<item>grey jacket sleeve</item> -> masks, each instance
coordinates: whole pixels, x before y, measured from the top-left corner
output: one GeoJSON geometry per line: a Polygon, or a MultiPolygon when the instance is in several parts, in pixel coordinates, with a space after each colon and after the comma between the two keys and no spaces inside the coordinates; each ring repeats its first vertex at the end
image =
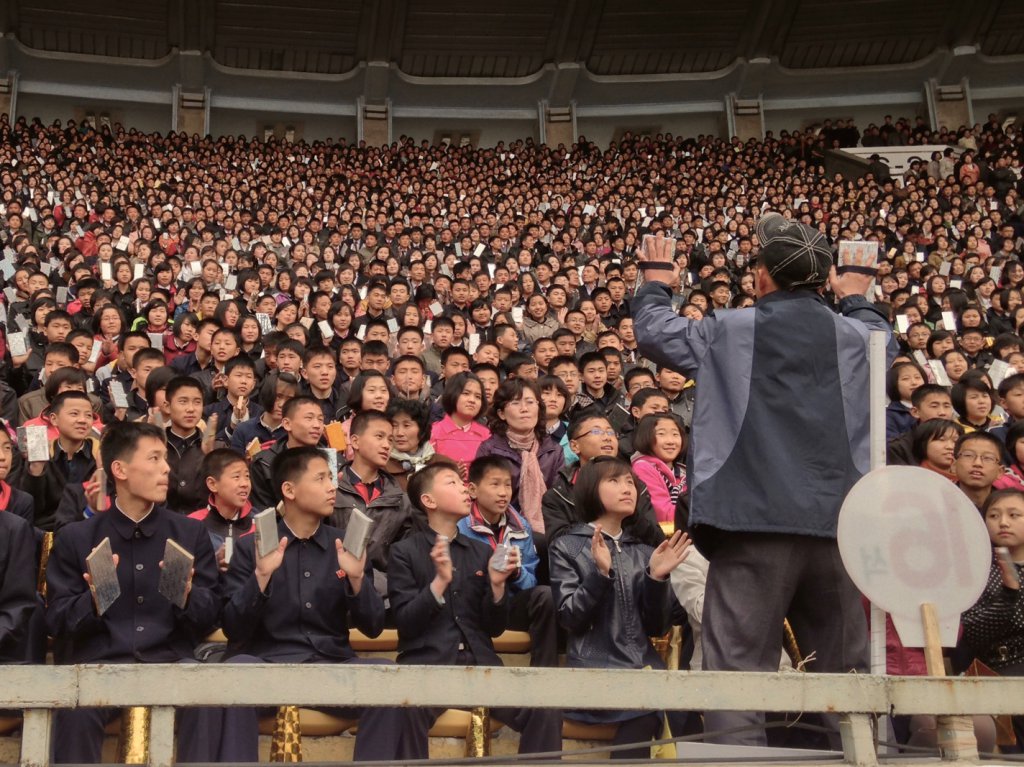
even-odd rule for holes
{"type": "Polygon", "coordinates": [[[714,335],[717,322],[712,315],[700,321],[692,321],[677,314],[672,308],[670,288],[658,283],[647,283],[641,287],[631,304],[635,333],[641,354],[660,365],[685,374],[690,374],[698,368],[714,335]]]}

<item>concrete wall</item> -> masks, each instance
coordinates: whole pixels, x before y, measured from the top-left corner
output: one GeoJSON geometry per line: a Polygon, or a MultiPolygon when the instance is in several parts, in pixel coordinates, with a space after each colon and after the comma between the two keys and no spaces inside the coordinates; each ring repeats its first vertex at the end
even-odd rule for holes
{"type": "Polygon", "coordinates": [[[831,106],[816,108],[794,109],[773,109],[766,105],[764,117],[766,131],[772,131],[777,137],[781,130],[793,130],[819,124],[825,119],[853,119],[861,130],[871,123],[881,125],[886,114],[892,115],[895,120],[904,117],[910,120],[912,125],[918,115],[928,118],[927,106],[922,95],[921,101],[890,104],[843,106],[831,106]]]}
{"type": "Polygon", "coordinates": [[[649,130],[654,133],[670,133],[676,136],[693,137],[702,134],[725,135],[725,121],[724,114],[711,114],[692,114],[649,116],[645,115],[608,117],[578,117],[577,122],[578,133],[600,146],[606,146],[626,129],[634,131],[649,130]]]}
{"type": "Polygon", "coordinates": [[[329,137],[336,140],[342,138],[350,142],[356,138],[356,118],[352,116],[285,114],[278,114],[213,107],[210,114],[210,132],[215,137],[243,134],[248,137],[255,135],[262,138],[266,126],[274,127],[279,133],[288,125],[296,127],[296,137],[307,141],[322,140],[329,137]]]}
{"type": "Polygon", "coordinates": [[[48,123],[58,119],[62,121],[76,118],[83,113],[92,112],[98,116],[103,113],[109,114],[114,122],[120,122],[127,128],[135,128],[144,132],[156,132],[164,134],[171,130],[171,119],[172,113],[169,97],[167,105],[96,101],[86,99],[37,94],[18,93],[16,107],[18,116],[24,116],[29,119],[37,117],[48,123]]]}
{"type": "Polygon", "coordinates": [[[503,140],[506,144],[521,139],[532,138],[538,140],[538,120],[516,120],[500,119],[490,120],[447,118],[426,118],[392,117],[392,139],[396,141],[403,135],[410,136],[418,141],[424,140],[433,141],[438,134],[451,134],[454,142],[456,135],[471,135],[477,147],[491,147],[503,140]]]}

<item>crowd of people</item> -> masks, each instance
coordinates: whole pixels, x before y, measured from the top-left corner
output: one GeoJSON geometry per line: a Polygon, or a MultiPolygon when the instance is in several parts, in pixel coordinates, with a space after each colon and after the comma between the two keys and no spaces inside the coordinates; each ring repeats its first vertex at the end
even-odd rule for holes
{"type": "MultiPolygon", "coordinates": [[[[950,478],[977,505],[1004,557],[994,556],[989,588],[964,619],[958,662],[980,661],[1000,674],[1024,674],[1024,615],[1019,584],[1024,565],[1024,137],[991,117],[984,125],[934,132],[902,119],[860,132],[848,123],[752,141],[629,135],[605,149],[585,140],[555,148],[523,140],[488,148],[434,146],[404,138],[389,146],[144,134],[121,128],[0,117],[0,322],[0,529],[0,658],[7,663],[45,662],[49,635],[56,663],[210,661],[207,635],[221,627],[228,643],[211,656],[229,662],[359,663],[348,634],[398,628],[398,664],[498,665],[492,639],[507,628],[529,632],[532,664],[601,668],[665,667],[650,639],[684,624],[689,668],[716,668],[735,639],[704,619],[709,566],[729,535],[725,524],[712,547],[702,514],[745,480],[711,482],[704,468],[724,451],[703,414],[737,382],[692,357],[673,360],[636,307],[655,293],[648,235],[669,246],[673,273],[660,308],[684,322],[689,350],[736,311],[764,305],[762,225],[774,211],[816,235],[813,247],[827,260],[843,240],[878,243],[877,270],[868,296],[848,313],[834,284],[777,282],[780,292],[810,287],[823,308],[890,327],[901,348],[888,374],[889,463],[923,466],[950,478]],[[899,178],[826,174],[823,151],[853,135],[865,142],[959,145],[899,178]],[[184,608],[159,593],[161,562],[170,537],[195,556],[184,608]],[[103,611],[85,560],[109,538],[121,595],[103,611]],[[253,516],[276,507],[279,545],[257,546],[253,516]],[[365,515],[373,521],[364,553],[346,550],[346,532],[365,515]],[[54,534],[42,595],[37,583],[44,534],[54,534]],[[49,461],[29,448],[45,430],[49,461]]],[[[641,758],[666,724],[660,714],[586,709],[500,711],[493,716],[520,731],[522,753],[560,750],[562,718],[617,724],[618,757],[641,758]]],[[[256,761],[256,711],[199,709],[183,713],[179,758],[200,761],[256,761]]],[[[361,716],[356,759],[407,759],[427,756],[427,732],[440,711],[359,708],[355,700],[344,711],[361,716]]],[[[111,710],[59,711],[55,736],[57,761],[96,763],[111,710]]],[[[791,373],[783,366],[750,384],[750,412],[762,413],[791,373]]],[[[890,673],[924,674],[923,658],[890,632],[890,673]]],[[[934,743],[934,720],[898,721],[897,735],[910,744],[934,743]]],[[[794,622],[803,655],[827,654],[794,622]]],[[[785,668],[781,626],[768,655],[785,668]]],[[[674,712],[668,719],[674,732],[701,725],[674,712]]]]}

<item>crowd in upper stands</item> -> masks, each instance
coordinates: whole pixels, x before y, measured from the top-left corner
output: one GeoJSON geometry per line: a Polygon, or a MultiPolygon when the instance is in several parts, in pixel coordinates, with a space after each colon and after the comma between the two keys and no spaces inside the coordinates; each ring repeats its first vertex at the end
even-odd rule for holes
{"type": "MultiPolygon", "coordinates": [[[[0,648],[8,662],[42,661],[49,632],[58,662],[185,659],[205,633],[224,626],[228,657],[327,662],[353,658],[347,629],[399,628],[399,662],[491,664],[490,636],[508,627],[529,631],[535,665],[556,665],[562,640],[571,665],[638,668],[662,664],[645,637],[663,634],[673,620],[686,624],[695,668],[700,668],[700,617],[707,562],[681,535],[687,520],[688,437],[695,397],[715,397],[698,387],[699,371],[660,367],[643,358],[633,331],[629,300],[644,280],[636,258],[648,233],[673,239],[684,278],[673,299],[680,314],[693,320],[755,304],[756,220],[770,209],[820,229],[837,250],[842,240],[879,243],[874,303],[888,312],[905,353],[889,371],[889,462],[925,466],[957,483],[985,516],[995,544],[1008,547],[1019,578],[1024,561],[1024,299],[1024,132],[991,116],[984,124],[938,130],[900,117],[860,130],[848,119],[755,140],[627,135],[607,148],[586,141],[551,148],[525,139],[489,148],[433,146],[404,137],[390,146],[148,134],[131,129],[0,117],[0,313],[0,504],[9,554],[0,595],[0,648]],[[195,564],[211,603],[204,612],[156,607],[150,649],[140,650],[131,612],[95,615],[80,567],[104,515],[128,514],[129,498],[205,527],[210,546],[195,564]],[[827,149],[862,146],[948,145],[896,177],[877,162],[855,179],[826,170],[827,149]],[[167,482],[145,489],[125,468],[155,434],[166,440],[167,482]],[[262,556],[253,548],[252,516],[270,506],[279,509],[282,548],[262,556]],[[46,610],[37,609],[35,544],[44,533],[56,533],[46,610]],[[364,513],[374,521],[364,560],[342,550],[343,533],[364,513]],[[30,426],[46,429],[50,461],[27,460],[30,426]],[[333,596],[304,591],[310,571],[329,574],[333,596]],[[321,466],[309,448],[323,448],[330,488],[321,493],[321,466]],[[300,561],[294,541],[331,548],[300,561]],[[346,604],[347,621],[308,614],[346,604]],[[295,593],[272,589],[273,578],[295,578],[295,593]],[[333,575],[365,568],[367,582],[333,575]],[[13,592],[17,572],[32,582],[13,592]],[[505,570],[487,562],[503,553],[505,570]]],[[[994,563],[990,588],[964,620],[964,653],[1004,673],[1024,673],[1024,614],[1011,567],[994,563]]],[[[430,715],[380,723],[418,735],[398,745],[367,733],[359,758],[423,757],[430,715]]],[[[502,720],[523,730],[523,751],[558,750],[557,716],[518,710],[502,720]]],[[[582,710],[565,714],[586,721],[618,721],[621,744],[650,739],[664,726],[657,716],[582,710]]],[[[923,663],[890,632],[892,673],[923,673],[923,663]]],[[[903,740],[926,743],[930,722],[906,723],[903,740]]],[[[76,762],[96,754],[71,750],[76,762]]]]}

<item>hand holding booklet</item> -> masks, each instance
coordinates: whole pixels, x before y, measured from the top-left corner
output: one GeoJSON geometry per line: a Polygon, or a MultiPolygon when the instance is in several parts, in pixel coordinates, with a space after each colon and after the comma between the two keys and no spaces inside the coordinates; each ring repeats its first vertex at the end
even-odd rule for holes
{"type": "Polygon", "coordinates": [[[172,539],[167,539],[165,549],[158,586],[159,593],[180,609],[185,608],[192,583],[194,560],[194,555],[172,539]]]}
{"type": "Polygon", "coordinates": [[[358,559],[362,557],[366,548],[374,522],[370,517],[358,509],[353,507],[348,521],[343,542],[345,550],[358,559]]]}

